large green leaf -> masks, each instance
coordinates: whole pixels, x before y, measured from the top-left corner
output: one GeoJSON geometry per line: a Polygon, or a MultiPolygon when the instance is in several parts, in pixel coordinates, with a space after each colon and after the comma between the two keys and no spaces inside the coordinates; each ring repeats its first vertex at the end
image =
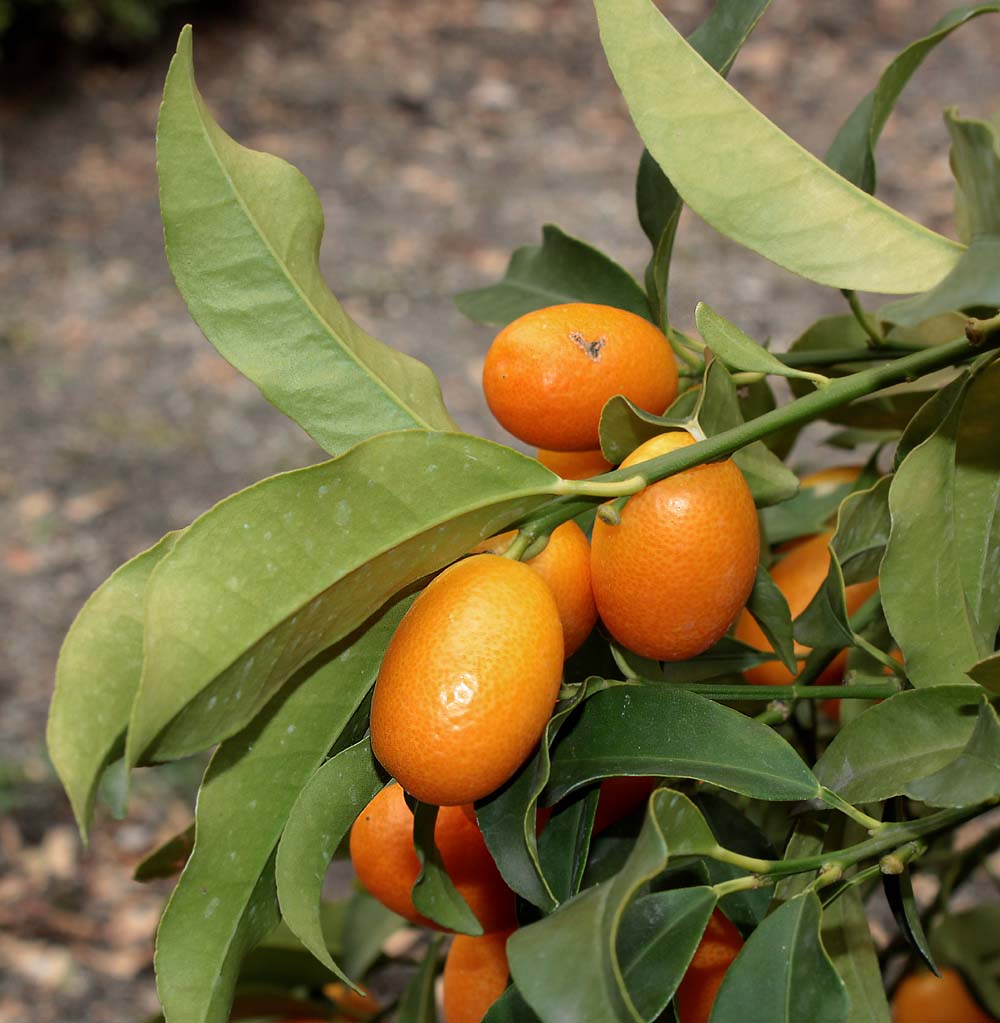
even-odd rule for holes
{"type": "MultiPolygon", "coordinates": [[[[507,945],[512,978],[527,1002],[545,1023],[640,1023],[647,1016],[639,1011],[657,997],[673,993],[652,990],[648,963],[642,961],[641,948],[628,941],[634,966],[632,979],[640,1001],[635,1003],[626,984],[618,951],[618,936],[627,907],[642,886],[665,869],[671,856],[696,855],[714,847],[715,839],[694,805],[681,794],[662,788],[651,796],[644,825],[622,869],[608,880],[588,889],[542,920],[514,932],[507,945]]],[[[696,918],[691,928],[681,927],[682,939],[657,948],[661,983],[678,983],[700,937],[696,918]]],[[[710,888],[701,888],[675,904],[674,909],[702,917],[706,923],[716,900],[710,888]]]]}
{"type": "Polygon", "coordinates": [[[710,1016],[711,1023],[840,1023],[854,1022],[848,993],[823,945],[820,934],[822,911],[818,896],[811,891],[796,897],[780,906],[757,928],[725,974],[710,1016]]]}
{"type": "Polygon", "coordinates": [[[957,506],[955,487],[955,452],[962,402],[955,404],[938,428],[903,459],[889,487],[891,529],[880,571],[880,589],[886,621],[904,657],[909,678],[915,686],[929,686],[970,681],[966,672],[982,654],[963,587],[958,523],[966,510],[957,506]]]}
{"type": "Polygon", "coordinates": [[[746,604],[746,608],[756,621],[771,647],[779,656],[781,661],[794,676],[798,670],[798,663],[795,655],[792,620],[787,600],[764,566],[759,564],[757,570],[753,588],[746,604]]]}
{"type": "Polygon", "coordinates": [[[354,323],[329,290],[320,273],[318,254],[324,221],[318,198],[302,174],[281,159],[241,147],[216,124],[199,94],[194,79],[191,29],[183,29],[168,74],[157,129],[157,159],[167,255],[176,282],[194,319],[217,350],[260,388],[266,398],[303,428],[329,453],[338,454],[363,438],[382,431],[413,428],[452,430],[436,378],[425,365],[375,340],[354,323]]]}
{"type": "Polygon", "coordinates": [[[890,293],[918,291],[933,287],[956,263],[964,248],[906,218],[851,184],[786,136],[736,92],[683,39],[649,0],[595,0],[604,49],[642,139],[684,201],[718,231],[802,276],[832,286],[890,293]]]}
{"type": "Polygon", "coordinates": [[[825,157],[827,164],[868,193],[874,193],[876,188],[876,171],[874,148],[889,116],[904,87],[929,53],[955,29],[981,14],[1000,11],[1000,4],[988,3],[974,6],[958,7],[939,20],[928,34],[910,44],[893,59],[881,76],[875,89],[864,97],[838,132],[825,157]]]}
{"type": "Polygon", "coordinates": [[[821,932],[822,941],[850,997],[851,1010],[850,1023],[890,1023],[890,1012],[876,952],[868,922],[862,897],[857,887],[850,887],[839,895],[833,903],[824,909],[821,932]]]}
{"type": "Polygon", "coordinates": [[[978,689],[961,684],[901,692],[874,706],[839,731],[813,769],[821,783],[852,803],[880,801],[902,793],[915,781],[936,772],[961,754],[975,727],[978,689]]]}
{"type": "Polygon", "coordinates": [[[695,778],[757,799],[782,801],[815,798],[819,793],[819,784],[794,749],[774,731],[736,711],[665,683],[619,685],[595,694],[582,706],[574,720],[565,726],[553,744],[548,796],[554,802],[585,783],[621,774],[695,778]]]}
{"type": "Polygon", "coordinates": [[[130,721],[127,749],[131,761],[184,756],[231,734],[248,721],[298,668],[363,622],[393,594],[428,573],[439,569],[538,504],[559,478],[532,459],[500,445],[461,434],[408,431],[374,437],[335,460],[267,479],[225,500],[195,522],[149,581],[146,604],[145,667],[130,721]]]}
{"type": "Polygon", "coordinates": [[[845,582],[851,584],[870,579],[877,576],[891,528],[888,500],[891,476],[880,478],[871,488],[854,491],[840,504],[836,529],[831,545],[843,572],[845,582]]]}
{"type": "Polygon", "coordinates": [[[478,322],[503,326],[526,313],[552,305],[575,302],[597,303],[620,308],[646,318],[651,319],[650,308],[643,290],[631,275],[607,256],[584,242],[566,234],[554,225],[544,225],[542,246],[525,246],[516,250],[512,256],[503,281],[497,284],[459,294],[455,299],[457,307],[469,318],[478,322]]]}
{"type": "Polygon", "coordinates": [[[335,851],[361,811],[386,783],[371,752],[370,742],[367,738],[332,757],[310,777],[291,807],[278,849],[275,871],[278,897],[283,919],[290,929],[321,963],[345,980],[351,980],[331,957],[323,936],[320,912],[320,897],[326,871],[335,851]]]}
{"type": "Polygon", "coordinates": [[[86,837],[102,772],[115,755],[121,750],[132,704],[139,685],[143,660],[143,597],[150,574],[158,563],[170,552],[181,533],[175,532],[164,537],[154,546],[121,566],[94,592],[77,615],[61,646],[56,672],[56,685],[49,712],[46,739],[51,761],[69,797],[81,835],[86,837]]]}
{"type": "Polygon", "coordinates": [[[975,805],[1000,796],[1000,722],[995,711],[984,696],[980,704],[976,725],[965,747],[957,758],[936,772],[909,784],[906,789],[906,795],[934,806],[951,807],[975,805]]]}
{"type": "Polygon", "coordinates": [[[913,325],[944,312],[984,306],[994,308],[1000,305],[1000,147],[993,126],[984,121],[959,118],[953,109],[946,112],[946,122],[952,138],[951,160],[958,187],[959,207],[971,236],[969,247],[949,274],[925,294],[883,307],[879,315],[901,325],[913,325]]]}
{"type": "Polygon", "coordinates": [[[278,922],[278,904],[274,875],[274,850],[298,794],[352,718],[373,683],[386,644],[403,611],[397,605],[357,636],[352,636],[301,672],[249,727],[220,746],[207,769],[198,798],[195,848],[162,917],[157,936],[156,964],[159,994],[169,1023],[219,1023],[227,1019],[229,1002],[242,956],[278,922]]]}
{"type": "MultiPolygon", "coordinates": [[[[450,878],[434,840],[434,831],[439,807],[418,802],[414,809],[413,839],[416,853],[422,869],[412,887],[412,898],[415,909],[421,914],[448,930],[478,936],[483,934],[482,925],[450,878]]],[[[336,784],[342,784],[338,776],[336,784]]],[[[335,796],[331,802],[339,802],[335,796]]]]}

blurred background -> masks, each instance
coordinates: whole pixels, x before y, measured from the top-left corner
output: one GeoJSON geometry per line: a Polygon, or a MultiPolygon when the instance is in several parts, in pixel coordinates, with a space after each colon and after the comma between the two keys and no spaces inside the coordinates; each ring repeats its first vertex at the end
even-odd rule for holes
{"type": "MultiPolygon", "coordinates": [[[[150,944],[166,885],[141,887],[128,879],[141,853],[188,823],[201,760],[139,775],[129,819],[117,823],[101,808],[89,850],[83,851],[44,753],[44,723],[59,643],[84,599],[117,565],[232,492],[270,474],[321,459],[321,451],[214,352],[187,315],[165,263],[157,202],[154,137],[160,91],[179,26],[193,21],[199,86],[220,123],[243,144],[277,154],[299,166],[317,189],[328,219],[322,259],[330,286],[367,330],[433,366],[454,416],[467,431],[505,440],[485,408],[478,381],[490,331],[462,319],[449,296],[499,279],[514,246],[537,242],[547,220],[604,249],[640,276],[648,252],[634,215],[633,183],[641,147],[603,59],[588,0],[195,0],[0,0],[0,764],[0,1021],[125,1023],[156,1011],[150,944]]],[[[777,0],[737,62],[731,81],[770,117],[817,155],[893,55],[951,7],[945,0],[844,0],[836,5],[777,0]]],[[[879,145],[880,197],[939,231],[951,233],[952,190],[942,109],[956,103],[965,115],[986,116],[1000,107],[1000,18],[987,16],[960,30],[934,52],[908,88],[879,145]]],[[[807,284],[722,240],[686,211],[676,249],[672,303],[681,327],[691,327],[695,302],[702,298],[756,336],[785,345],[818,316],[845,309],[839,294],[807,284]]],[[[705,16],[709,0],[672,0],[661,5],[685,32],[705,16]]],[[[799,449],[800,464],[823,454],[799,449]]]]}

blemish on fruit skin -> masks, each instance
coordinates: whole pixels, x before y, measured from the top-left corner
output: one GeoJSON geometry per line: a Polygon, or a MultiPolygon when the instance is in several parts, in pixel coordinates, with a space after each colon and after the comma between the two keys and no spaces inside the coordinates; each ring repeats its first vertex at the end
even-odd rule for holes
{"type": "Polygon", "coordinates": [[[601,336],[592,341],[588,341],[582,332],[572,329],[569,333],[569,339],[589,357],[592,361],[599,361],[601,351],[607,342],[606,336],[601,336]]]}

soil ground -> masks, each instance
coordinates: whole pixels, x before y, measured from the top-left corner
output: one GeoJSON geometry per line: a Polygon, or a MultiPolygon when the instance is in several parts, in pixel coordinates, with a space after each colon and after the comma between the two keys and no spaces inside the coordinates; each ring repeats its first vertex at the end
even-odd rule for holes
{"type": "MultiPolygon", "coordinates": [[[[81,854],[68,809],[43,756],[43,729],[59,642],[84,599],[118,564],[235,490],[271,473],[319,460],[320,451],[213,352],[187,314],[163,257],[155,179],[154,124],[172,38],[131,62],[82,61],[57,51],[0,99],[3,137],[0,201],[0,699],[0,1021],[124,1023],[155,1010],[150,942],[164,889],[142,889],[127,878],[140,852],[187,822],[197,763],[140,780],[128,822],[100,818],[90,852],[81,854]]],[[[648,254],[632,207],[634,172],[641,148],[601,54],[591,7],[585,0],[298,0],[259,0],[194,20],[199,86],[222,125],[245,145],[279,154],[299,167],[315,185],[327,215],[322,261],[332,288],[371,333],[428,362],[440,376],[451,411],[465,430],[504,440],[488,414],[477,383],[490,330],[465,322],[449,300],[454,292],[498,279],[514,246],[535,242],[548,220],[606,250],[638,274],[648,254]]],[[[833,6],[783,0],[769,13],[737,63],[732,82],[792,135],[817,154],[894,54],[950,7],[939,0],[849,0],[833,6]]],[[[952,201],[943,107],[983,117],[1000,106],[1000,17],[960,30],[931,57],[905,94],[880,146],[880,196],[932,227],[949,233],[952,201]]],[[[811,286],[726,242],[687,213],[680,234],[673,298],[682,328],[690,326],[695,301],[703,299],[756,335],[787,343],[817,316],[843,310],[840,295],[811,286]]],[[[677,24],[688,31],[709,6],[704,0],[676,0],[667,5],[677,24]]],[[[829,458],[809,447],[799,460],[829,458]]]]}

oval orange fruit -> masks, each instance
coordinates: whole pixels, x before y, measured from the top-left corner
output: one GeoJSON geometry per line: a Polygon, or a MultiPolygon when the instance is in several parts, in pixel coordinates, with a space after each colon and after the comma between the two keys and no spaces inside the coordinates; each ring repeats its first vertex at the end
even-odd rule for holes
{"type": "MultiPolygon", "coordinates": [[[[590,544],[583,530],[574,521],[566,521],[553,531],[545,548],[537,555],[522,562],[539,574],[551,591],[555,600],[564,634],[564,656],[568,657],[578,649],[590,633],[597,621],[597,611],[591,587],[590,544]]],[[[517,531],[508,531],[479,544],[473,551],[503,554],[508,548],[517,531]]]]}
{"type": "Polygon", "coordinates": [[[743,945],[743,939],[736,927],[718,910],[714,910],[699,945],[677,990],[674,1001],[679,1023],[708,1023],[713,1005],[726,971],[735,959],[743,945]]]}
{"type": "Polygon", "coordinates": [[[650,322],[630,312],[608,306],[585,303],[569,303],[529,312],[506,326],[493,341],[484,362],[483,387],[489,407],[502,426],[523,441],[541,448],[559,451],[593,450],[599,447],[599,421],[603,405],[615,394],[623,394],[641,408],[659,415],[676,396],[678,376],[673,353],[666,336],[650,322]]]}
{"type": "Polygon", "coordinates": [[[548,586],[534,570],[519,562],[482,553],[453,564],[430,583],[405,614],[388,645],[374,689],[370,720],[372,749],[380,762],[416,799],[441,806],[473,802],[495,790],[517,770],[538,742],[558,697],[563,659],[563,634],[557,606],[548,586]]]}
{"type": "Polygon", "coordinates": [[[604,458],[603,452],[599,449],[593,450],[564,452],[539,449],[536,456],[540,463],[565,479],[577,480],[590,478],[610,471],[614,466],[604,458]]]}
{"type": "Polygon", "coordinates": [[[995,1018],[981,1008],[973,998],[959,972],[952,968],[942,969],[940,979],[928,971],[922,971],[908,975],[899,985],[892,1000],[892,1023],[996,1023],[995,1018]]]}
{"type": "MultiPolygon", "coordinates": [[[[412,903],[411,891],[421,869],[413,844],[413,815],[398,784],[393,783],[385,787],[364,809],[351,828],[349,844],[352,863],[360,882],[367,891],[390,909],[411,921],[424,926],[438,927],[418,912],[412,903]]],[[[441,807],[436,818],[434,837],[446,872],[486,932],[512,926],[515,920],[515,896],[503,880],[487,848],[470,807],[441,807]]]]}
{"type": "MultiPolygon", "coordinates": [[[[803,612],[825,580],[830,564],[829,544],[833,532],[824,532],[797,543],[770,569],[772,578],[788,603],[793,620],[803,612]]],[[[794,677],[782,663],[771,660],[744,672],[745,680],[754,685],[789,685],[794,677]]],[[[735,638],[762,650],[772,649],[763,632],[748,611],[744,610],[737,623],[734,633],[735,638]]],[[[846,586],[846,605],[849,614],[853,614],[877,589],[877,579],[846,586]]],[[[816,685],[833,685],[841,682],[846,667],[847,651],[842,649],[816,679],[816,685]]],[[[795,652],[800,668],[811,649],[796,643],[795,652]]]]}
{"type": "MultiPolygon", "coordinates": [[[[756,511],[750,490],[739,468],[730,459],[694,467],[650,485],[627,501],[617,526],[596,519],[592,539],[592,586],[600,618],[617,641],[630,650],[645,657],[671,661],[689,658],[707,649],[724,634],[747,600],[753,585],[759,556],[759,537],[756,511]]],[[[646,441],[622,463],[623,469],[695,442],[687,432],[670,432],[646,441]]]]}
{"type": "Polygon", "coordinates": [[[509,979],[509,970],[506,952],[506,943],[511,931],[506,931],[475,937],[460,935],[455,937],[447,956],[443,973],[443,1006],[445,1023],[479,1023],[493,1004],[503,993],[509,979]]]}

